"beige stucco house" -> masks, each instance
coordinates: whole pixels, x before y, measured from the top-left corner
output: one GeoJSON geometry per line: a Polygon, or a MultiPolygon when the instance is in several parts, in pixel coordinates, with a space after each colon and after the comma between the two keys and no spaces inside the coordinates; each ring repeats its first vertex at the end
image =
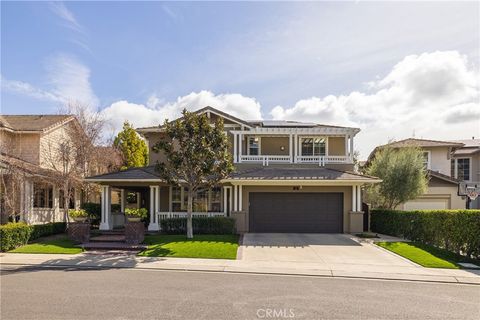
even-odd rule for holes
{"type": "MultiPolygon", "coordinates": [[[[461,185],[465,177],[472,178],[472,169],[470,166],[470,160],[464,162],[462,154],[466,143],[459,141],[442,141],[411,138],[394,142],[385,145],[393,148],[412,147],[418,147],[422,149],[424,153],[424,163],[425,167],[428,171],[429,177],[428,189],[426,193],[415,199],[402,204],[397,209],[402,210],[444,209],[467,209],[468,199],[461,191],[461,185]]],[[[385,146],[379,146],[369,155],[369,161],[373,158],[376,151],[385,146]]]]}
{"type": "MultiPolygon", "coordinates": [[[[321,232],[334,233],[363,231],[364,218],[362,210],[361,191],[362,185],[379,182],[379,179],[354,172],[354,139],[360,129],[290,121],[246,121],[207,106],[195,112],[206,114],[212,122],[221,117],[225,125],[225,133],[230,139],[235,172],[221,183],[218,187],[199,191],[194,200],[194,216],[228,216],[236,218],[238,232],[321,232]]],[[[177,187],[169,185],[159,177],[154,168],[155,163],[165,161],[164,155],[150,152],[149,166],[113,173],[91,177],[86,180],[102,185],[102,220],[100,228],[106,230],[122,226],[124,222],[123,214],[112,214],[110,207],[112,191],[119,191],[122,195],[121,212],[127,206],[142,206],[149,210],[149,231],[160,230],[160,220],[169,217],[181,217],[186,215],[186,191],[184,186],[177,187]]],[[[162,127],[157,126],[136,129],[147,140],[150,149],[156,142],[165,137],[162,127]]]]}

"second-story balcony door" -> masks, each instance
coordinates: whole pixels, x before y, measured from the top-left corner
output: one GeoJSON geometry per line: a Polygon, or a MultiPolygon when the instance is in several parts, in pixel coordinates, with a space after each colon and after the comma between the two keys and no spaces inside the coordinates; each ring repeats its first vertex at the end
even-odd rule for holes
{"type": "Polygon", "coordinates": [[[310,137],[308,138],[301,138],[301,156],[325,156],[327,152],[326,151],[326,139],[324,138],[318,138],[310,137]]]}
{"type": "Polygon", "coordinates": [[[247,154],[252,156],[256,156],[260,155],[260,138],[258,137],[248,137],[248,143],[247,154]]]}

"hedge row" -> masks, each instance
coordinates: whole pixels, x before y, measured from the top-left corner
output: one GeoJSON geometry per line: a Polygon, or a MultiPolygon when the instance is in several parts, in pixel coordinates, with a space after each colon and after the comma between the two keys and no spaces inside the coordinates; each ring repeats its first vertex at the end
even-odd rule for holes
{"type": "Polygon", "coordinates": [[[480,258],[480,210],[429,210],[407,211],[385,210],[371,210],[371,227],[372,231],[384,234],[401,237],[414,241],[418,241],[427,244],[442,248],[452,252],[465,255],[472,258],[480,258]]]}
{"type": "MultiPolygon", "coordinates": [[[[223,217],[192,217],[193,231],[194,234],[235,234],[235,221],[233,218],[223,217]]],[[[169,234],[185,234],[186,230],[187,218],[168,218],[166,219],[162,219],[160,222],[161,232],[169,234]]]]}
{"type": "Polygon", "coordinates": [[[64,232],[66,226],[64,222],[52,223],[45,224],[41,225],[28,225],[22,222],[17,223],[10,223],[0,226],[0,252],[8,251],[20,246],[24,245],[28,243],[28,241],[34,240],[40,237],[56,234],[64,232]]]}

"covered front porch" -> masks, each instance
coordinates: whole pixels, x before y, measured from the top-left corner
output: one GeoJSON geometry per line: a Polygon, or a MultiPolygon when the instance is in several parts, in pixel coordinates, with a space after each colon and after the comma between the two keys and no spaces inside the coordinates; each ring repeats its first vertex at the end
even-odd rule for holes
{"type": "MultiPolygon", "coordinates": [[[[161,227],[160,223],[162,219],[173,218],[181,218],[187,216],[187,188],[183,186],[170,186],[160,182],[154,183],[113,183],[105,184],[104,181],[101,187],[101,219],[99,227],[100,230],[110,230],[123,228],[126,220],[125,215],[125,209],[130,208],[146,208],[148,211],[147,224],[148,222],[148,231],[160,231],[161,227]],[[112,210],[116,204],[120,206],[118,211],[112,210]],[[112,203],[112,198],[118,199],[118,203],[112,203]],[[118,198],[114,195],[118,193],[118,198]]],[[[202,189],[198,191],[193,201],[193,215],[199,217],[206,217],[229,216],[233,210],[238,210],[233,204],[239,202],[235,196],[233,186],[220,186],[209,189],[202,189]]]]}

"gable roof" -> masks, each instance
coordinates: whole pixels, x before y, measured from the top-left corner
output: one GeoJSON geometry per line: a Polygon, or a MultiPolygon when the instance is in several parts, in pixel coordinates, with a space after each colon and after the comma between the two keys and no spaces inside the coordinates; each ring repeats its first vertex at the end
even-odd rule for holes
{"type": "Polygon", "coordinates": [[[427,171],[429,176],[437,178],[450,183],[458,185],[460,182],[460,181],[447,175],[441,173],[436,171],[428,170],[427,171]]]}
{"type": "Polygon", "coordinates": [[[10,131],[31,132],[44,132],[61,125],[74,119],[74,116],[70,115],[2,115],[0,118],[0,129],[5,129],[10,131]]]}
{"type": "Polygon", "coordinates": [[[389,146],[394,148],[409,147],[461,147],[465,144],[459,142],[445,141],[434,140],[420,139],[413,138],[409,138],[407,139],[401,140],[390,143],[382,146],[389,146]]]}

